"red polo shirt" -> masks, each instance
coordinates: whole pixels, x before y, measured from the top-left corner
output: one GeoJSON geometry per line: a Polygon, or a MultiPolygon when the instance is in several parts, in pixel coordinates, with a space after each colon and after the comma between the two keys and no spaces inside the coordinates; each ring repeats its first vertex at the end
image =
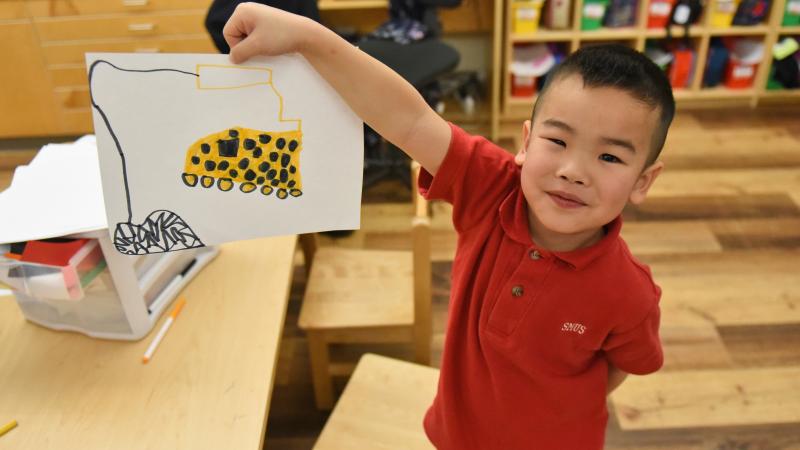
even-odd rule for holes
{"type": "Polygon", "coordinates": [[[520,188],[520,170],[514,163],[512,155],[483,138],[471,136],[454,125],[449,150],[435,178],[424,170],[420,178],[420,190],[427,198],[448,200],[453,206],[453,222],[460,238],[453,266],[449,316],[437,395],[423,422],[429,439],[440,449],[602,450],[607,419],[606,390],[609,363],[629,373],[644,374],[658,370],[662,363],[662,352],[658,335],[660,288],[653,282],[649,268],[635,259],[619,235],[621,218],[607,225],[606,236],[593,246],[568,252],[551,252],[534,244],[528,232],[527,203],[520,188]]]}

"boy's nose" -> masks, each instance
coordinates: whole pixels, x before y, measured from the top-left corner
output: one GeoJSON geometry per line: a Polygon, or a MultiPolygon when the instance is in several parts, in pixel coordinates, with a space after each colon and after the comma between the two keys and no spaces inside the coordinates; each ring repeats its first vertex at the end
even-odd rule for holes
{"type": "Polygon", "coordinates": [[[572,160],[574,161],[565,161],[559,168],[557,175],[560,178],[570,183],[576,184],[585,185],[587,181],[586,175],[579,162],[572,160]]]}

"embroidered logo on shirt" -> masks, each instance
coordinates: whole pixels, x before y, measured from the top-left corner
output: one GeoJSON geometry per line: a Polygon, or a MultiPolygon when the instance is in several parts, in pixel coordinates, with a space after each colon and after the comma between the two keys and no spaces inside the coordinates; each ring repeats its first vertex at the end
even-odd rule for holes
{"type": "Polygon", "coordinates": [[[562,326],[561,331],[568,332],[574,332],[581,335],[585,333],[586,329],[584,325],[579,323],[565,322],[562,326]]]}

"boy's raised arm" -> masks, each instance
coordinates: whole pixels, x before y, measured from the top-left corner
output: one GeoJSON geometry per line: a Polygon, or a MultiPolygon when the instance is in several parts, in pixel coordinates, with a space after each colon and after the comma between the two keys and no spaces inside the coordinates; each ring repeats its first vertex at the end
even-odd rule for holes
{"type": "Polygon", "coordinates": [[[383,64],[361,51],[326,28],[307,18],[266,6],[252,3],[244,3],[239,5],[222,32],[231,49],[230,57],[233,63],[241,63],[256,55],[272,56],[293,52],[301,53],[342,97],[358,116],[385,138],[404,151],[432,174],[436,173],[449,147],[451,131],[449,125],[427,105],[423,98],[408,82],[383,64]]]}

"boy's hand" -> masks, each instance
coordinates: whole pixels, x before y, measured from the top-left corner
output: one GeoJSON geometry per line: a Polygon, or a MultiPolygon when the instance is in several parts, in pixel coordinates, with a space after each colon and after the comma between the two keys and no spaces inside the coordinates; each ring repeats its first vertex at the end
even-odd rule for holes
{"type": "Polygon", "coordinates": [[[272,56],[299,51],[309,22],[306,18],[264,5],[253,3],[243,3],[238,5],[233,14],[223,28],[223,36],[231,49],[230,54],[231,61],[236,64],[241,63],[254,56],[261,55],[272,56]]]}

